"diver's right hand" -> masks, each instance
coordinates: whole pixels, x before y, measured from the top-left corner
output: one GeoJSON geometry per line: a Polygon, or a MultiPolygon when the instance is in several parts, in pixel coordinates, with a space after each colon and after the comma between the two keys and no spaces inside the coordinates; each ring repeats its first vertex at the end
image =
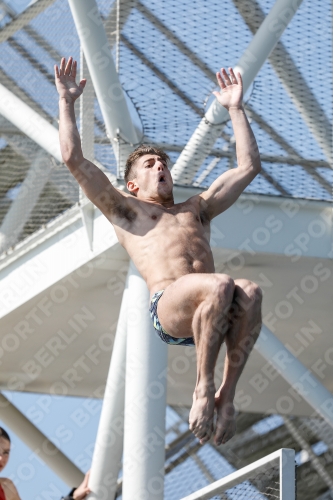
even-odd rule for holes
{"type": "Polygon", "coordinates": [[[55,79],[56,87],[60,97],[65,99],[69,102],[73,102],[80,97],[86,84],[86,78],[80,81],[79,85],[76,84],[77,63],[71,56],[66,63],[66,58],[61,58],[60,69],[56,64],[54,68],[55,70],[55,79]]]}

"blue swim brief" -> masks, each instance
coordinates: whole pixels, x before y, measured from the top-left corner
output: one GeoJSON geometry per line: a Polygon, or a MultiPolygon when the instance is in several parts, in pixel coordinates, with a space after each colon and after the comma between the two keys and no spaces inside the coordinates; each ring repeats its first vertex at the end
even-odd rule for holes
{"type": "Polygon", "coordinates": [[[158,302],[165,290],[162,290],[155,293],[152,297],[149,310],[153,325],[161,340],[168,344],[174,345],[193,346],[195,345],[193,337],[181,338],[176,338],[169,335],[162,327],[158,318],[157,311],[158,302]]]}

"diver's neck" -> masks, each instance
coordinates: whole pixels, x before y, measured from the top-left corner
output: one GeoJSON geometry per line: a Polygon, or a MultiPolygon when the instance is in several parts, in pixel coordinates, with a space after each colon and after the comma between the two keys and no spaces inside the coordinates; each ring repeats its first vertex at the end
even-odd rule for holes
{"type": "Polygon", "coordinates": [[[157,205],[159,205],[165,208],[170,208],[174,206],[175,205],[174,201],[173,194],[169,197],[164,199],[159,196],[157,197],[153,196],[149,196],[145,197],[142,198],[138,196],[138,199],[140,199],[143,201],[157,205]]]}

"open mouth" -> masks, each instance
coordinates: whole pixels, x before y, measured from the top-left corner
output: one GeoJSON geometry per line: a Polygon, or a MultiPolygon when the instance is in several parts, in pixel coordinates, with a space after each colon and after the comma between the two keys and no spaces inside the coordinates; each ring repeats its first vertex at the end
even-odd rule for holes
{"type": "Polygon", "coordinates": [[[166,181],[165,176],[163,175],[160,177],[158,182],[161,183],[165,183],[166,181]]]}

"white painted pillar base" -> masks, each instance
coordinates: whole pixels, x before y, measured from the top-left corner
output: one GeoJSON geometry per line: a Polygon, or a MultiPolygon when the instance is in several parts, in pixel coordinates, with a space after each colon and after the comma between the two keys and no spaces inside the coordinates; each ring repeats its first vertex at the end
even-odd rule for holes
{"type": "Polygon", "coordinates": [[[164,486],[165,437],[166,386],[167,364],[167,345],[158,338],[153,328],[148,309],[149,301],[149,294],[146,284],[132,263],[129,277],[128,312],[128,326],[126,375],[125,416],[125,427],[123,473],[123,500],[163,500],[164,486]]]}
{"type": "Polygon", "coordinates": [[[124,291],[117,329],[107,381],[95,447],[93,457],[90,475],[89,484],[92,493],[88,495],[89,500],[114,500],[117,488],[117,480],[121,466],[123,446],[124,414],[125,386],[126,348],[127,318],[128,290],[127,285],[124,291]]]}

